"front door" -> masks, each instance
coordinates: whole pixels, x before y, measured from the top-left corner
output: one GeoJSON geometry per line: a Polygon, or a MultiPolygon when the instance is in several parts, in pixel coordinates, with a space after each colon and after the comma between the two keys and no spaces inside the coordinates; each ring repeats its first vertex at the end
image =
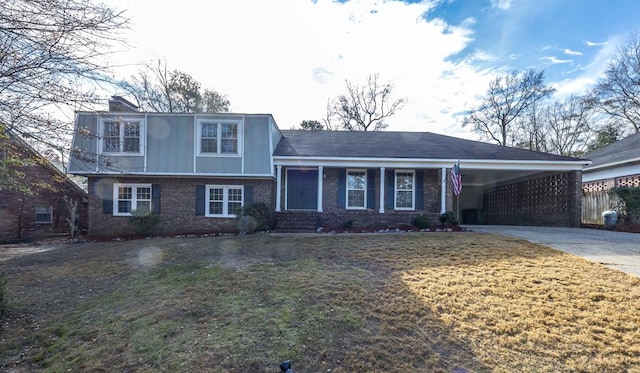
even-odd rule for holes
{"type": "Polygon", "coordinates": [[[287,209],[292,210],[317,210],[318,186],[318,170],[287,170],[287,209]]]}

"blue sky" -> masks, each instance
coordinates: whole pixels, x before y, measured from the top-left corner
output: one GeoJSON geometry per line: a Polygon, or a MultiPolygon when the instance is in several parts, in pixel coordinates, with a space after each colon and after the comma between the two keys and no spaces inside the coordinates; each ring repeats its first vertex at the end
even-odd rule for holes
{"type": "Polygon", "coordinates": [[[610,56],[634,32],[640,31],[640,2],[628,0],[451,0],[429,1],[343,0],[218,0],[204,3],[197,0],[163,1],[104,0],[108,4],[124,11],[132,20],[132,28],[124,34],[131,46],[113,56],[111,63],[122,67],[115,69],[116,76],[125,78],[135,72],[139,63],[166,58],[170,67],[187,72],[207,87],[228,95],[234,112],[271,113],[281,128],[288,129],[307,119],[323,119],[327,100],[344,92],[345,79],[357,84],[364,83],[369,74],[379,74],[381,80],[395,84],[394,95],[408,99],[407,107],[388,120],[390,131],[428,131],[475,139],[468,128],[460,128],[461,113],[473,106],[486,90],[489,81],[498,74],[515,69],[545,69],[548,83],[557,88],[556,98],[588,91],[603,73],[610,56]]]}
{"type": "Polygon", "coordinates": [[[504,1],[443,1],[425,16],[428,20],[442,19],[449,24],[456,25],[467,24],[473,33],[473,38],[461,53],[451,57],[455,62],[471,58],[477,53],[482,53],[488,59],[474,61],[477,66],[493,69],[508,67],[519,69],[530,67],[538,69],[545,69],[549,81],[558,81],[580,76],[591,63],[598,58],[598,54],[605,46],[619,43],[640,26],[640,5],[637,1],[553,0],[521,1],[516,0],[504,1]]]}

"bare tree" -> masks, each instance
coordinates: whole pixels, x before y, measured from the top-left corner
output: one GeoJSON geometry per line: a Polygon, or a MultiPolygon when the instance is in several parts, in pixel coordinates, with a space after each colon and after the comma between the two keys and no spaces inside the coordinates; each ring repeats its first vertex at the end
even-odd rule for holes
{"type": "Polygon", "coordinates": [[[69,143],[69,137],[73,129],[71,121],[51,114],[54,109],[70,112],[83,106],[98,102],[102,98],[97,94],[96,83],[109,81],[105,66],[106,55],[122,42],[118,37],[118,31],[126,27],[127,22],[122,13],[114,10],[101,3],[95,3],[90,0],[5,0],[0,3],[0,124],[4,129],[20,136],[35,146],[48,146],[59,147],[69,143]]]}
{"type": "Polygon", "coordinates": [[[197,112],[229,112],[230,103],[227,97],[213,90],[207,89],[202,90],[201,84],[188,74],[177,70],[169,70],[166,61],[158,60],[155,65],[145,64],[137,76],[133,76],[129,81],[123,81],[118,85],[133,97],[137,104],[143,111],[192,113],[197,112]]]}
{"type": "Polygon", "coordinates": [[[347,93],[339,96],[328,102],[327,127],[332,127],[331,123],[334,119],[338,121],[338,127],[343,130],[354,131],[382,130],[388,126],[385,122],[385,119],[393,115],[399,110],[403,108],[407,100],[403,98],[394,100],[390,97],[394,86],[390,83],[379,84],[378,80],[380,75],[376,74],[368,77],[367,83],[361,86],[357,86],[347,80],[346,83],[347,93]]]}
{"type": "Polygon", "coordinates": [[[604,77],[598,83],[594,91],[597,103],[599,108],[612,117],[620,119],[622,123],[624,123],[632,128],[634,132],[640,132],[640,31],[630,36],[626,45],[618,49],[609,62],[607,70],[604,77]]]}
{"type": "Polygon", "coordinates": [[[509,136],[513,137],[514,129],[510,127],[518,117],[526,112],[531,106],[552,94],[556,90],[544,84],[544,71],[537,72],[533,68],[521,73],[515,70],[508,74],[498,76],[490,82],[486,95],[479,106],[468,111],[462,123],[463,127],[471,125],[474,131],[479,134],[484,140],[493,141],[504,146],[508,145],[509,136]]]}
{"type": "Polygon", "coordinates": [[[548,130],[543,121],[541,114],[542,110],[537,102],[528,107],[515,122],[516,128],[513,135],[515,147],[534,151],[547,152],[547,146],[546,139],[548,130]]]}
{"type": "Polygon", "coordinates": [[[547,142],[547,151],[556,154],[570,156],[578,156],[584,154],[590,140],[595,134],[593,128],[592,118],[594,114],[594,108],[588,101],[581,97],[573,95],[563,101],[558,101],[546,107],[542,114],[545,125],[548,129],[547,142]]]}

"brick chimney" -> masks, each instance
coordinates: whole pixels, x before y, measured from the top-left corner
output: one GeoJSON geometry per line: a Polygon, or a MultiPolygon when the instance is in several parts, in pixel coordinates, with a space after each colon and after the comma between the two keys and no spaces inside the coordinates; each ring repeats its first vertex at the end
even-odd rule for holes
{"type": "Polygon", "coordinates": [[[138,112],[139,107],[124,98],[120,96],[115,95],[108,101],[109,107],[109,112],[138,112]]]}

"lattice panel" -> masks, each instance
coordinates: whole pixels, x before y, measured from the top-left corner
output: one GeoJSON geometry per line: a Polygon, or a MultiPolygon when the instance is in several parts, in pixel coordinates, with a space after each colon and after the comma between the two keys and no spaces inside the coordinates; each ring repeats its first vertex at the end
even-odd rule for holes
{"type": "Polygon", "coordinates": [[[612,179],[608,179],[606,180],[600,180],[584,183],[583,182],[582,189],[584,193],[585,193],[602,191],[607,190],[613,187],[614,185],[614,180],[612,179]]]}
{"type": "Polygon", "coordinates": [[[485,195],[485,207],[489,216],[515,221],[524,221],[541,219],[545,216],[563,214],[569,212],[570,193],[569,174],[565,173],[526,181],[515,184],[499,186],[491,189],[485,195]]]}
{"type": "Polygon", "coordinates": [[[640,187],[640,175],[630,175],[632,176],[628,176],[616,178],[615,182],[616,186],[621,187],[640,187]]]}

